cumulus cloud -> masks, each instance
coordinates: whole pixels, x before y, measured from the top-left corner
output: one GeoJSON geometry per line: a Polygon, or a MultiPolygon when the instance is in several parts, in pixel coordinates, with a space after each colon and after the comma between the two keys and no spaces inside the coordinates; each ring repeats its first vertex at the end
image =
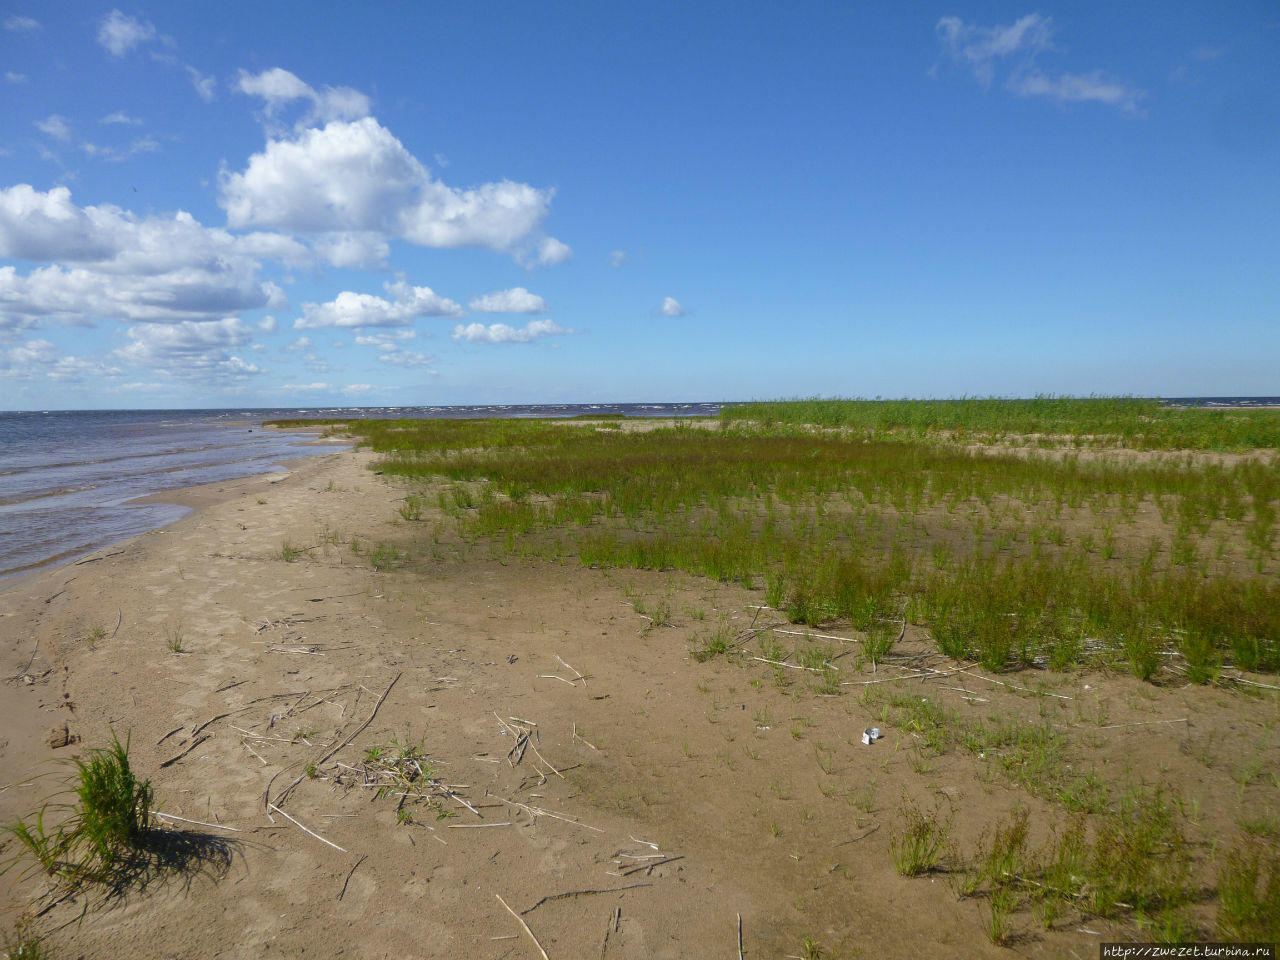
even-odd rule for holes
{"type": "Polygon", "coordinates": [[[139,118],[128,115],[125,111],[116,111],[102,117],[99,121],[100,124],[111,125],[111,124],[128,125],[140,125],[144,122],[139,118]]]}
{"type": "MultiPolygon", "coordinates": [[[[263,152],[252,155],[243,173],[222,172],[219,201],[232,228],[265,227],[314,233],[371,233],[399,237],[417,245],[444,248],[479,246],[523,257],[534,243],[540,263],[559,262],[572,253],[567,246],[550,238],[534,239],[555,192],[507,180],[461,190],[436,181],[403,144],[371,116],[355,120],[334,120],[319,128],[308,128],[291,137],[269,139],[263,152]]],[[[292,89],[288,80],[270,80],[278,102],[292,89]]]]}
{"type": "Polygon", "coordinates": [[[97,317],[159,322],[214,319],[258,307],[285,308],[287,301],[278,285],[258,280],[259,257],[305,256],[307,250],[288,237],[265,232],[236,237],[224,230],[207,228],[183,211],[168,217],[139,218],[112,205],[78,207],[65,186],[42,192],[23,183],[0,191],[0,257],[46,263],[23,276],[12,266],[0,268],[0,317],[7,328],[15,325],[14,317],[51,318],[78,323],[97,317]]]}
{"type": "Polygon", "coordinates": [[[622,250],[612,250],[608,256],[608,261],[611,267],[618,268],[624,265],[628,262],[628,256],[626,252],[622,250]]]}
{"type": "Polygon", "coordinates": [[[59,356],[57,348],[48,340],[38,339],[25,342],[7,351],[0,351],[0,369],[8,379],[31,380],[42,378],[62,382],[79,382],[88,377],[114,377],[121,372],[119,367],[91,358],[83,358],[73,355],[59,356]]]}
{"type": "Polygon", "coordinates": [[[571,248],[566,244],[553,237],[544,237],[537,245],[537,260],[539,264],[546,266],[555,265],[566,261],[573,256],[571,248]]]}
{"type": "Polygon", "coordinates": [[[686,314],[685,309],[674,297],[666,296],[659,307],[659,311],[663,316],[672,317],[680,317],[686,314]]]}
{"type": "Polygon", "coordinates": [[[371,384],[355,383],[357,384],[350,384],[342,388],[341,391],[343,394],[352,395],[366,393],[372,390],[371,384]]]}
{"type": "Polygon", "coordinates": [[[259,329],[265,332],[274,332],[277,328],[277,322],[275,317],[270,315],[266,315],[259,320],[258,325],[259,329]]]}
{"type": "Polygon", "coordinates": [[[510,313],[537,314],[547,312],[547,304],[542,297],[531,293],[522,286],[487,294],[472,299],[468,305],[472,311],[487,313],[510,313]]]}
{"type": "Polygon", "coordinates": [[[311,247],[321,256],[333,265],[339,267],[377,268],[383,265],[390,254],[390,246],[381,234],[370,231],[340,231],[317,235],[311,240],[311,247]]]}
{"type": "Polygon", "coordinates": [[[268,120],[273,121],[285,107],[298,101],[304,101],[309,109],[297,122],[297,130],[320,122],[357,120],[369,115],[372,104],[366,95],[350,87],[327,87],[318,91],[289,71],[277,67],[255,75],[241,69],[238,76],[237,89],[246,94],[262,98],[266,102],[265,113],[268,120]]]}
{"type": "Polygon", "coordinates": [[[417,318],[432,316],[460,316],[463,310],[456,302],[440,296],[428,287],[411,286],[404,280],[384,283],[384,288],[394,299],[388,300],[374,295],[343,291],[333,300],[323,304],[303,303],[303,317],[296,319],[294,325],[298,329],[310,329],[327,327],[384,327],[409,325],[417,318]]]}
{"type": "Polygon", "coordinates": [[[47,135],[63,141],[69,140],[71,135],[71,129],[64,116],[53,114],[43,120],[35,121],[35,125],[39,130],[47,135]]]}
{"type": "Polygon", "coordinates": [[[112,357],[128,364],[150,367],[176,377],[223,377],[240,378],[264,372],[258,367],[231,352],[249,344],[251,331],[240,319],[232,317],[219,320],[156,324],[144,324],[131,327],[126,331],[131,343],[112,352],[112,357]]]}
{"type": "Polygon", "coordinates": [[[1017,97],[1040,97],[1061,103],[1080,102],[1097,102],[1129,112],[1134,111],[1145,94],[1142,90],[1106,76],[1101,69],[1077,74],[1063,72],[1051,73],[1040,66],[1037,57],[1053,49],[1052,40],[1055,28],[1052,18],[1033,12],[1008,25],[983,26],[968,23],[955,16],[942,17],[937,23],[936,32],[944,51],[952,61],[968,67],[984,88],[989,88],[996,77],[999,66],[1008,65],[1005,87],[1017,97]]]}
{"type": "Polygon", "coordinates": [[[5,76],[6,81],[13,84],[24,84],[28,81],[28,77],[26,75],[11,71],[6,71],[5,76]]]}
{"type": "Polygon", "coordinates": [[[101,22],[96,40],[113,56],[119,58],[135,47],[156,37],[155,27],[149,23],[124,14],[117,9],[113,9],[101,22]]]}
{"type": "Polygon", "coordinates": [[[562,328],[550,319],[530,321],[522,330],[502,323],[487,325],[476,323],[455,326],[451,339],[469,342],[494,344],[505,343],[527,343],[547,336],[571,334],[575,331],[562,328]]]}

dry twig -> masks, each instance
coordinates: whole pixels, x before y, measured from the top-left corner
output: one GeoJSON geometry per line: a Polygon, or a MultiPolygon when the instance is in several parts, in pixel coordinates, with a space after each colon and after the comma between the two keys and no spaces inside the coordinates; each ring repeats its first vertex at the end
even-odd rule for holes
{"type": "Polygon", "coordinates": [[[503,906],[520,924],[524,930],[533,941],[544,960],[550,960],[549,956],[531,929],[521,916],[514,911],[499,894],[495,894],[495,896],[503,906]]]}

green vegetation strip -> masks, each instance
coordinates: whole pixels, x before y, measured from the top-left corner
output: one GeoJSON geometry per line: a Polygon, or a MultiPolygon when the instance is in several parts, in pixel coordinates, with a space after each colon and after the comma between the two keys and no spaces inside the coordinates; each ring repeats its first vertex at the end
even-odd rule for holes
{"type": "Polygon", "coordinates": [[[751,422],[767,427],[810,425],[919,436],[948,432],[991,441],[1015,435],[1042,435],[1050,445],[1053,438],[1066,438],[1080,445],[1116,446],[1155,450],[1185,449],[1206,450],[1280,449],[1280,411],[1264,409],[1167,407],[1154,400],[1134,398],[1078,398],[1045,396],[1030,399],[966,398],[947,400],[832,400],[816,399],[749,403],[726,406],[721,415],[725,423],[751,422]]]}
{"type": "MultiPolygon", "coordinates": [[[[1280,671],[1280,589],[1274,546],[1280,473],[1263,458],[1243,458],[1231,465],[1186,455],[1145,459],[1121,452],[1080,456],[1073,453],[975,452],[961,444],[763,430],[711,429],[693,423],[633,433],[524,420],[352,422],[350,429],[383,455],[378,470],[435,485],[435,505],[470,541],[486,540],[500,552],[578,560],[594,566],[672,569],[765,589],[765,601],[801,624],[846,621],[861,631],[884,618],[905,618],[928,627],[942,651],[997,671],[1047,663],[1058,668],[1097,658],[1126,663],[1142,678],[1155,677],[1172,651],[1192,681],[1213,681],[1224,666],[1280,671]]],[[[401,516],[420,518],[425,494],[413,494],[401,516]]]]}

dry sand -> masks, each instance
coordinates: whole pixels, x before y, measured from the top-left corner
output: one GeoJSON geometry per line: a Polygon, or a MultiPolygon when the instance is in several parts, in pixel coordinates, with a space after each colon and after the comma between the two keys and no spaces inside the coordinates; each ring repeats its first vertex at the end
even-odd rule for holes
{"type": "MultiPolygon", "coordinates": [[[[687,576],[494,559],[434,526],[397,517],[406,489],[369,472],[369,453],[342,451],[291,464],[291,471],[184,491],[196,512],[176,524],[0,589],[0,814],[6,823],[33,810],[68,777],[57,760],[128,734],[135,771],[151,780],[163,812],[231,829],[167,824],[207,838],[203,858],[110,902],[84,895],[52,905],[42,876],[5,877],[5,931],[26,911],[56,958],[425,957],[538,958],[540,945],[551,958],[736,957],[740,914],[745,958],[802,955],[807,936],[830,956],[1007,956],[982,935],[980,901],[960,899],[945,874],[909,880],[895,875],[887,847],[903,793],[954,809],[957,844],[970,849],[983,828],[1018,802],[1031,808],[1038,841],[1061,815],[964,755],[926,756],[911,732],[884,724],[874,685],[845,686],[842,697],[816,697],[804,673],[791,677],[749,657],[698,664],[688,656],[694,636],[723,620],[736,631],[779,619],[754,592],[687,576]],[[333,779],[394,740],[417,743],[460,799],[399,825],[398,798],[333,779]],[[655,627],[633,609],[631,598],[667,602],[674,623],[655,627]],[[409,562],[376,570],[369,557],[380,541],[410,553],[409,562]],[[535,733],[519,764],[510,762],[513,717],[535,733]],[[65,724],[81,742],[52,750],[47,736],[65,724]],[[279,808],[328,844],[264,805],[301,776],[279,808]],[[859,735],[870,724],[886,727],[884,740],[864,747],[859,735]],[[303,769],[355,734],[307,779],[303,769]],[[284,543],[306,549],[294,563],[281,558],[284,543]]],[[[1276,701],[1199,688],[1154,688],[1122,676],[1044,675],[1056,697],[1034,696],[967,674],[915,690],[973,716],[1048,717],[1079,734],[1076,762],[1140,781],[1172,780],[1199,799],[1197,844],[1233,834],[1241,812],[1275,803],[1276,748],[1264,743],[1265,772],[1241,787],[1233,778],[1277,720],[1276,701]]],[[[1095,956],[1099,940],[1128,937],[1133,925],[1075,921],[1046,934],[1021,913],[1013,949],[1019,956],[1095,956]]],[[[929,650],[912,629],[901,647],[929,650]]],[[[843,659],[851,683],[869,680],[843,659]]]]}

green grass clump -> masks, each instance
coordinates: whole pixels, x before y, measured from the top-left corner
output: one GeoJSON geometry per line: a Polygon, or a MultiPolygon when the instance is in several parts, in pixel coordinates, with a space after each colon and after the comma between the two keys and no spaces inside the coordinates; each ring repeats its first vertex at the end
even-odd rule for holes
{"type": "MultiPolygon", "coordinates": [[[[1065,914],[1108,917],[1132,916],[1158,940],[1172,942],[1194,940],[1197,933],[1187,920],[1186,907],[1199,896],[1190,883],[1191,857],[1164,791],[1130,791],[1119,802],[1092,815],[1075,814],[1036,851],[1029,845],[1030,815],[1022,806],[980,838],[976,855],[963,872],[958,886],[961,896],[986,895],[989,907],[982,920],[989,938],[998,944],[1009,940],[1012,914],[1029,904],[1045,928],[1051,928],[1065,914]]],[[[1265,929],[1251,924],[1268,914],[1272,904],[1265,898],[1280,896],[1280,883],[1268,881],[1259,892],[1259,858],[1232,855],[1223,871],[1219,930],[1237,940],[1235,933],[1265,929]]]]}
{"type": "Polygon", "coordinates": [[[1219,875],[1219,911],[1217,920],[1218,932],[1225,940],[1245,942],[1280,942],[1280,853],[1256,843],[1246,846],[1238,846],[1228,853],[1219,875]]]}
{"type": "Polygon", "coordinates": [[[126,872],[125,861],[144,848],[152,819],[153,791],[149,781],[138,781],[131,768],[128,755],[128,739],[122,744],[114,734],[110,747],[90,750],[86,758],[75,759],[78,776],[74,803],[58,825],[46,826],[47,805],[35,814],[32,824],[21,818],[7,828],[45,872],[74,886],[87,881],[112,885],[126,872]]]}
{"type": "Polygon", "coordinates": [[[915,876],[931,871],[938,865],[950,834],[951,818],[941,821],[936,810],[925,812],[909,799],[904,799],[901,821],[890,838],[890,848],[896,871],[903,876],[915,876]]]}

